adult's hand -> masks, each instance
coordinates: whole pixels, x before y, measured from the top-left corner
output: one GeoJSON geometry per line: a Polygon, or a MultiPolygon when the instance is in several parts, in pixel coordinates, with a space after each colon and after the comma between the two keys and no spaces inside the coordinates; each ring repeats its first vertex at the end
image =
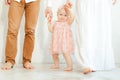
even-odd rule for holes
{"type": "Polygon", "coordinates": [[[49,16],[45,17],[47,18],[48,23],[51,23],[52,19],[52,16],[47,15],[49,16]]]}
{"type": "Polygon", "coordinates": [[[66,0],[66,3],[69,3],[70,1],[71,0],[66,0]]]}
{"type": "Polygon", "coordinates": [[[71,8],[72,6],[72,2],[71,4],[70,0],[66,0],[65,8],[66,7],[67,8],[71,8]]]}
{"type": "Polygon", "coordinates": [[[112,0],[112,4],[115,5],[117,0],[112,0]]]}
{"type": "Polygon", "coordinates": [[[52,17],[53,17],[52,9],[49,7],[47,7],[45,11],[45,17],[49,17],[47,16],[52,17]]]}
{"type": "Polygon", "coordinates": [[[5,4],[10,5],[11,1],[12,0],[5,0],[5,4]]]}

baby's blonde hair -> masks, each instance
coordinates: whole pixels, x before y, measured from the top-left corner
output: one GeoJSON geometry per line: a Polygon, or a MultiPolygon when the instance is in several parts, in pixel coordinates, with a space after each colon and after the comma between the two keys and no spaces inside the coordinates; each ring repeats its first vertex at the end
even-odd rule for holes
{"type": "Polygon", "coordinates": [[[57,16],[61,10],[65,10],[66,14],[67,14],[67,18],[68,17],[70,13],[69,9],[64,7],[63,5],[62,7],[58,8],[57,12],[57,16]]]}

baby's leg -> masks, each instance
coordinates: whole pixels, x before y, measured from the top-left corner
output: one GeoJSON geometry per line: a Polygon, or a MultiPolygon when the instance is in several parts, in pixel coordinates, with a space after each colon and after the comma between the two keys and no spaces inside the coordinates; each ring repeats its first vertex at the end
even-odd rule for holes
{"type": "Polygon", "coordinates": [[[54,65],[50,68],[55,69],[59,69],[59,59],[58,54],[53,54],[52,56],[54,61],[54,65]]]}
{"type": "Polygon", "coordinates": [[[67,68],[64,69],[64,71],[72,71],[72,60],[70,54],[66,53],[63,54],[63,55],[65,59],[67,64],[67,68]]]}

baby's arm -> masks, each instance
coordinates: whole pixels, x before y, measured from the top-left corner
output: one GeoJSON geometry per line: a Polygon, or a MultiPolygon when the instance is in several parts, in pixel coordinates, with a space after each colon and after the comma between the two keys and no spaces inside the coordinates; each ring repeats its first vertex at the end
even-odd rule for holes
{"type": "Polygon", "coordinates": [[[53,23],[48,23],[48,29],[52,34],[53,30],[53,23]]]}
{"type": "Polygon", "coordinates": [[[53,30],[53,24],[52,20],[53,16],[50,15],[52,14],[48,14],[46,17],[47,19],[48,29],[52,34],[53,30]]]}
{"type": "Polygon", "coordinates": [[[71,9],[69,9],[68,22],[69,26],[70,25],[73,23],[74,19],[74,15],[71,9]]]}
{"type": "Polygon", "coordinates": [[[66,4],[64,6],[67,10],[68,8],[68,20],[67,21],[70,26],[73,22],[74,20],[74,15],[71,9],[72,8],[72,4],[71,4],[70,0],[66,0],[66,4]]]}
{"type": "Polygon", "coordinates": [[[54,22],[52,22],[52,18],[49,16],[47,16],[47,19],[48,23],[47,21],[48,27],[48,29],[52,34],[53,30],[54,22]]]}

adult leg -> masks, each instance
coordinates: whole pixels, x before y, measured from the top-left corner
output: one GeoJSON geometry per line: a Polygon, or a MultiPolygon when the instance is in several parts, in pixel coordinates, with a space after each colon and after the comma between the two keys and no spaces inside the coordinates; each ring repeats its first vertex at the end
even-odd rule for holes
{"type": "Polygon", "coordinates": [[[5,52],[6,62],[2,68],[3,70],[7,70],[11,69],[14,64],[15,64],[15,60],[17,49],[17,37],[20,24],[21,19],[24,11],[24,5],[22,3],[24,2],[21,2],[19,3],[13,0],[11,0],[11,3],[9,7],[8,18],[8,31],[7,35],[6,48],[5,52]]]}
{"type": "Polygon", "coordinates": [[[32,69],[33,67],[31,64],[32,53],[34,48],[34,37],[36,25],[38,17],[40,6],[40,0],[38,0],[33,2],[27,3],[26,2],[25,9],[25,38],[24,42],[23,55],[23,64],[24,68],[28,69],[32,69]]]}

